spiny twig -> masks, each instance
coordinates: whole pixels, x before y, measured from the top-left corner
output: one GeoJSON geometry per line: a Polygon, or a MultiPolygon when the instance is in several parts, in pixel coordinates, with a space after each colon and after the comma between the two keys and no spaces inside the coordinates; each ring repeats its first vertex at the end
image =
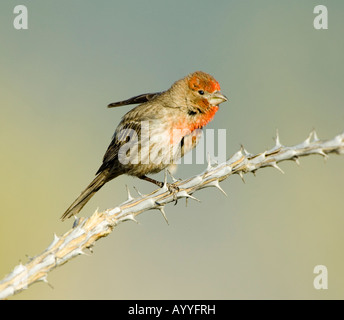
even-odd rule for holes
{"type": "Polygon", "coordinates": [[[291,159],[299,164],[299,157],[315,154],[319,154],[327,159],[329,153],[344,154],[344,132],[329,140],[319,140],[314,130],[302,143],[289,147],[283,146],[277,133],[274,147],[261,153],[253,155],[243,147],[228,160],[223,163],[214,165],[209,157],[207,169],[200,174],[185,180],[175,182],[179,189],[173,196],[168,189],[166,174],[164,186],[147,195],[143,195],[139,193],[139,197],[133,198],[128,189],[128,200],[113,209],[108,209],[102,212],[96,211],[90,218],[79,218],[74,221],[73,228],[60,237],[55,235],[51,244],[41,253],[24,265],[20,264],[0,282],[0,299],[4,299],[21,291],[37,281],[47,281],[47,276],[50,271],[77,256],[83,254],[86,248],[91,249],[97,240],[108,235],[119,223],[130,220],[137,222],[135,217],[141,213],[149,210],[156,209],[160,211],[166,221],[165,205],[180,198],[185,198],[200,201],[191,194],[198,190],[209,187],[215,187],[225,194],[219,183],[231,175],[239,174],[243,180],[243,174],[250,172],[254,173],[259,169],[266,167],[272,167],[283,173],[277,163],[291,159]]]}

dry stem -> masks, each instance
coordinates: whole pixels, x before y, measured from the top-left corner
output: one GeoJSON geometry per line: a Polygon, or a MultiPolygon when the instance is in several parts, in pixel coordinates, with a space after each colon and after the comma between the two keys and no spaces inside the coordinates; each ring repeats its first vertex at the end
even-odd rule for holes
{"type": "Polygon", "coordinates": [[[243,174],[250,172],[254,173],[258,169],[266,167],[273,167],[284,173],[277,164],[286,160],[292,160],[298,163],[299,157],[315,154],[319,154],[326,158],[331,153],[344,154],[344,132],[329,140],[319,140],[314,130],[306,140],[299,144],[291,147],[282,146],[277,133],[275,146],[269,150],[253,155],[246,151],[243,147],[228,160],[224,163],[213,165],[211,159],[208,159],[208,166],[204,172],[185,180],[176,182],[179,190],[174,196],[168,190],[165,177],[165,185],[149,194],[134,198],[130,194],[128,189],[128,200],[113,209],[108,209],[102,212],[96,211],[90,218],[78,218],[71,229],[60,237],[54,235],[53,241],[42,253],[33,258],[26,265],[20,264],[0,282],[0,299],[4,299],[21,291],[37,281],[47,281],[47,276],[50,271],[77,256],[84,253],[84,249],[92,247],[97,240],[108,235],[121,222],[129,220],[136,221],[135,217],[141,213],[153,209],[159,209],[167,222],[164,208],[167,203],[174,201],[175,197],[180,198],[189,198],[197,200],[192,194],[198,190],[209,187],[215,187],[225,194],[219,183],[233,174],[239,174],[243,179],[243,174]]]}

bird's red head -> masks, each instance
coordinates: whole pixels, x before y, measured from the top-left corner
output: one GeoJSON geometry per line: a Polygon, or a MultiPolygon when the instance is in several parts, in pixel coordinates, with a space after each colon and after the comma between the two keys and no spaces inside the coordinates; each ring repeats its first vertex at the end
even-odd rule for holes
{"type": "Polygon", "coordinates": [[[196,71],[186,77],[186,79],[189,91],[188,95],[191,103],[193,103],[196,105],[201,105],[204,109],[208,109],[210,107],[217,106],[221,103],[228,100],[225,96],[221,94],[220,90],[220,86],[218,82],[210,75],[204,72],[200,71],[196,71]]]}
{"type": "Polygon", "coordinates": [[[215,114],[219,109],[218,105],[228,99],[220,92],[220,84],[210,75],[201,71],[196,71],[181,80],[178,84],[186,84],[185,95],[182,102],[186,101],[185,110],[185,118],[179,121],[179,119],[175,125],[176,128],[181,128],[192,132],[196,129],[203,128],[206,124],[212,120],[215,114]]]}
{"type": "Polygon", "coordinates": [[[188,84],[188,85],[191,90],[198,91],[205,91],[209,93],[212,93],[216,91],[220,91],[220,87],[219,83],[215,80],[215,78],[208,74],[201,71],[197,71],[189,75],[188,84]]]}

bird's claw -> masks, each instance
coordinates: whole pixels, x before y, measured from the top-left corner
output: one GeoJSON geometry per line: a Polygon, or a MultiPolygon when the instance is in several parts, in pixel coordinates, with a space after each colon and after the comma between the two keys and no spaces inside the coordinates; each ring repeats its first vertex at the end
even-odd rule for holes
{"type": "Polygon", "coordinates": [[[172,183],[167,183],[166,185],[169,191],[172,194],[173,198],[174,202],[175,200],[175,205],[176,205],[178,201],[177,194],[179,191],[180,190],[178,186],[174,183],[170,184],[172,183]]]}

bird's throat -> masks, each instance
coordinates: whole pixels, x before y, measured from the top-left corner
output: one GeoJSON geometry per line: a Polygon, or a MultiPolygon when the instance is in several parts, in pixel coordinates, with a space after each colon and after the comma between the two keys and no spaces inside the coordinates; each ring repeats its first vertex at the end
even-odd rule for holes
{"type": "Polygon", "coordinates": [[[211,121],[212,121],[215,115],[219,108],[218,106],[211,106],[204,110],[203,110],[192,117],[189,117],[189,118],[186,124],[186,127],[192,132],[197,129],[201,129],[205,126],[211,121]]]}
{"type": "Polygon", "coordinates": [[[207,108],[202,110],[193,115],[186,114],[183,119],[173,124],[173,134],[171,131],[171,137],[173,136],[172,140],[175,142],[179,141],[183,137],[190,134],[197,129],[201,129],[209,123],[214,117],[219,108],[218,106],[211,106],[207,108]]]}
{"type": "Polygon", "coordinates": [[[211,106],[209,109],[200,114],[196,115],[195,120],[195,122],[191,124],[190,128],[191,132],[197,129],[201,129],[209,123],[214,118],[215,114],[219,108],[218,106],[211,106]]]}

